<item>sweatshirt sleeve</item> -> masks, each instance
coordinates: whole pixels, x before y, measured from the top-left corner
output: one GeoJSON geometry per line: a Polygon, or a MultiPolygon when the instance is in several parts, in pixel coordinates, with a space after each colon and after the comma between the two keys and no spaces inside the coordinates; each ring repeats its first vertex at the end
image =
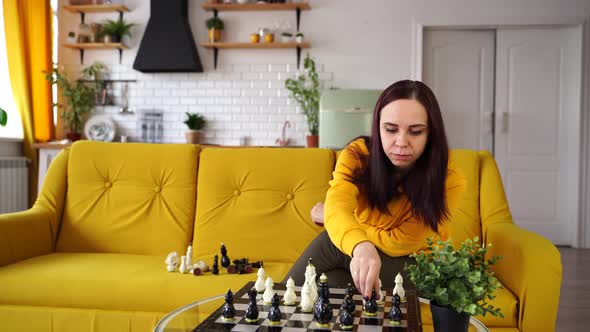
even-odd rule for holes
{"type": "Polygon", "coordinates": [[[352,257],[352,251],[357,244],[369,240],[365,232],[356,219],[354,212],[358,206],[357,198],[360,192],[358,186],[353,183],[353,175],[362,168],[360,157],[360,140],[357,140],[345,148],[338,159],[333,174],[333,180],[330,181],[330,187],[327,192],[325,204],[325,226],[330,237],[335,246],[344,253],[352,257]]]}

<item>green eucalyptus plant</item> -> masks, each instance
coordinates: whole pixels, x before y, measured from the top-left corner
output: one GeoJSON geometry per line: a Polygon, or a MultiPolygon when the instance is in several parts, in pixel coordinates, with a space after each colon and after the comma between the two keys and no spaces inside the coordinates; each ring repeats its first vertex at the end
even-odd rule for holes
{"type": "Polygon", "coordinates": [[[480,246],[478,237],[464,241],[459,249],[455,250],[450,240],[446,241],[438,240],[435,244],[432,238],[427,239],[428,246],[425,250],[409,255],[416,259],[416,264],[406,265],[405,269],[421,295],[437,305],[451,308],[458,313],[464,312],[470,315],[483,315],[489,313],[495,316],[503,317],[500,308],[496,308],[486,301],[493,299],[495,290],[502,287],[500,283],[489,269],[502,257],[494,256],[487,261],[485,256],[491,244],[480,246]]]}
{"type": "Polygon", "coordinates": [[[286,89],[290,91],[291,97],[297,101],[303,112],[306,117],[309,130],[311,135],[318,135],[319,127],[319,113],[320,85],[315,63],[308,53],[304,60],[304,74],[300,74],[294,79],[287,79],[285,82],[286,89]]]}
{"type": "Polygon", "coordinates": [[[98,36],[102,37],[108,35],[112,37],[114,42],[120,42],[125,35],[132,36],[131,29],[136,24],[132,23],[129,23],[122,19],[116,20],[106,20],[103,25],[101,31],[98,36]]]}
{"type": "Polygon", "coordinates": [[[6,126],[7,122],[7,114],[1,107],[0,109],[0,126],[6,126]]]}
{"type": "MultiPolygon", "coordinates": [[[[91,112],[95,104],[95,96],[97,89],[97,84],[93,81],[88,81],[89,77],[84,76],[82,79],[72,81],[65,72],[56,67],[49,72],[44,72],[47,80],[56,85],[61,89],[61,93],[68,105],[54,104],[54,106],[62,107],[61,117],[64,121],[67,128],[71,133],[80,133],[84,120],[85,115],[91,112]]],[[[85,74],[88,74],[96,69],[85,68],[81,71],[85,74]]],[[[90,67],[99,65],[95,64],[90,67]]]]}
{"type": "Polygon", "coordinates": [[[190,130],[200,130],[204,128],[206,124],[206,120],[204,116],[198,113],[190,113],[186,112],[187,118],[184,122],[190,130]]]}

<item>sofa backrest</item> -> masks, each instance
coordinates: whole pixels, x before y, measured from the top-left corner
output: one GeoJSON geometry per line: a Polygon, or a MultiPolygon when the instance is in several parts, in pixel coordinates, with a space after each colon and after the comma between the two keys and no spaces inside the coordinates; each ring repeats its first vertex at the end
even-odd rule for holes
{"type": "Polygon", "coordinates": [[[110,252],[140,254],[166,254],[171,251],[184,251],[192,235],[195,207],[196,179],[199,147],[194,145],[174,144],[110,143],[81,141],[72,145],[69,155],[67,174],[67,188],[66,199],[56,251],[69,252],[110,252]]]}
{"type": "Polygon", "coordinates": [[[311,241],[322,229],[311,222],[310,210],[318,201],[323,203],[335,163],[335,152],[324,149],[261,148],[206,148],[201,152],[198,179],[196,217],[193,242],[195,256],[209,261],[214,254],[218,254],[221,242],[225,244],[231,259],[246,257],[252,261],[260,259],[292,263],[296,260],[311,241]]]}

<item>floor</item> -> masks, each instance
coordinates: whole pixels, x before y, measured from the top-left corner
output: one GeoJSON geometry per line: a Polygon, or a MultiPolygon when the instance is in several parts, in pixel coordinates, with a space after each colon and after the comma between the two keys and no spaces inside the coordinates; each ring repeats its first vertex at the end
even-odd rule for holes
{"type": "Polygon", "coordinates": [[[561,247],[559,249],[562,257],[563,275],[556,327],[556,332],[561,332],[588,331],[590,324],[590,249],[576,249],[561,247]]]}

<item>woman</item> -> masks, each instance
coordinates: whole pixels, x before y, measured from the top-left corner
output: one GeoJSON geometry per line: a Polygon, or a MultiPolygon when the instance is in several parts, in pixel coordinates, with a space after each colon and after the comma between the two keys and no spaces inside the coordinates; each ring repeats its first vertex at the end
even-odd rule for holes
{"type": "Polygon", "coordinates": [[[449,162],[447,140],[438,103],[432,91],[422,82],[405,80],[394,83],[381,94],[374,109],[371,138],[363,137],[353,140],[342,152],[337,162],[324,207],[316,206],[311,214],[324,211],[326,231],[320,234],[310,245],[294,265],[288,275],[293,277],[297,284],[302,284],[308,258],[312,258],[318,276],[325,272],[331,285],[344,285],[351,280],[364,297],[370,297],[373,288],[379,289],[380,275],[384,287],[393,287],[395,274],[403,271],[404,263],[413,263],[408,255],[426,247],[426,237],[448,238],[452,213],[456,209],[465,185],[464,176],[449,162]]]}

